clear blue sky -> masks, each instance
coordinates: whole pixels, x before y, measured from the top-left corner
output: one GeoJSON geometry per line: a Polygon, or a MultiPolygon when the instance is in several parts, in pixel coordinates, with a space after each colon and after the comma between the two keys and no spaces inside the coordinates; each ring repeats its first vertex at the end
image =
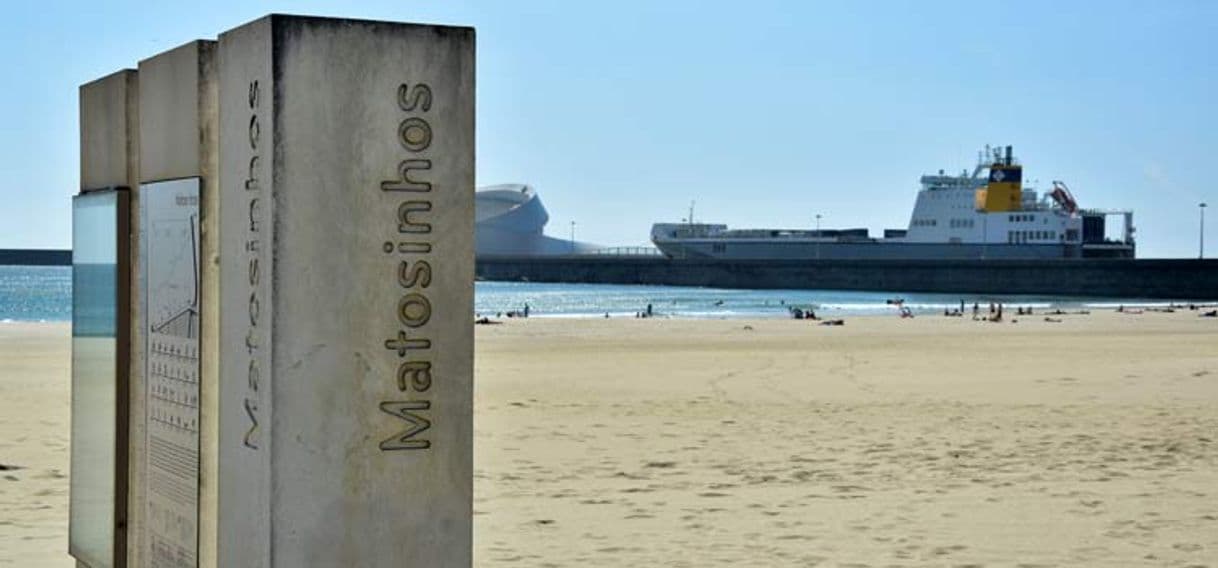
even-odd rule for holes
{"type": "MultiPolygon", "coordinates": [[[[610,244],[644,244],[652,221],[679,220],[696,198],[698,219],[740,226],[808,227],[819,212],[826,227],[904,228],[922,172],[971,168],[983,144],[1013,144],[1026,167],[1025,179],[1065,180],[1085,207],[1135,208],[1141,256],[1196,256],[1199,201],[1210,202],[1211,228],[1218,224],[1218,2],[1191,0],[1163,2],[809,2],[491,1],[209,2],[27,2],[7,4],[0,42],[0,68],[7,78],[0,92],[0,247],[70,247],[70,197],[78,186],[78,85],[195,38],[207,38],[271,11],[471,25],[478,29],[478,184],[522,181],[536,186],[551,214],[550,232],[565,237],[576,220],[578,239],[610,244]]],[[[1207,239],[1218,254],[1218,229],[1208,229],[1207,239]]]]}

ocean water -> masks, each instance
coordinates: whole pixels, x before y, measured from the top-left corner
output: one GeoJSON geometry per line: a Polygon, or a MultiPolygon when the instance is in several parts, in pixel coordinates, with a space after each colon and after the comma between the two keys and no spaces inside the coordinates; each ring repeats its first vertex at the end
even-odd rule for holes
{"type": "Polygon", "coordinates": [[[0,322],[13,321],[70,321],[72,313],[72,268],[63,266],[10,266],[0,265],[0,322]]]}
{"type": "Polygon", "coordinates": [[[1168,306],[1169,300],[1127,298],[1123,299],[1056,296],[950,294],[816,290],[756,290],[659,286],[498,282],[477,282],[475,297],[475,310],[479,315],[490,316],[521,310],[527,303],[531,317],[632,317],[651,304],[656,316],[700,318],[789,317],[790,308],[813,309],[820,315],[858,315],[896,313],[898,308],[888,301],[902,299],[905,306],[918,313],[941,313],[946,309],[958,309],[963,300],[968,311],[976,301],[986,313],[990,302],[1001,302],[1012,308],[1017,306],[1041,309],[1091,309],[1114,308],[1120,305],[1145,307],[1168,306]]]}
{"type": "MultiPolygon", "coordinates": [[[[813,308],[821,315],[853,315],[895,313],[895,308],[886,302],[899,297],[915,312],[934,313],[957,308],[963,299],[969,311],[975,301],[988,311],[988,302],[1002,302],[1011,307],[1020,306],[1042,309],[1097,309],[1114,308],[1119,305],[1144,307],[1167,306],[1172,301],[1131,298],[1087,298],[1083,297],[912,293],[809,290],[754,290],[653,286],[500,282],[476,282],[475,287],[475,313],[492,316],[522,309],[527,303],[532,317],[602,317],[607,313],[614,317],[632,317],[651,303],[655,315],[697,318],[786,317],[790,307],[813,308]]],[[[72,317],[72,268],[65,267],[0,266],[0,321],[70,321],[72,317]]],[[[97,313],[99,325],[108,319],[97,313]]],[[[106,289],[94,293],[110,293],[106,289]]],[[[1180,298],[1176,303],[1188,302],[1180,298]]]]}

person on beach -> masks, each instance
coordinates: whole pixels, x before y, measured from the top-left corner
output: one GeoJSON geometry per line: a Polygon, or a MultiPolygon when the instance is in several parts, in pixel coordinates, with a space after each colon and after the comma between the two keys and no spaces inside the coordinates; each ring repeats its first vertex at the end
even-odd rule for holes
{"type": "Polygon", "coordinates": [[[653,306],[650,302],[646,307],[646,317],[652,317],[653,315],[653,306]]]}

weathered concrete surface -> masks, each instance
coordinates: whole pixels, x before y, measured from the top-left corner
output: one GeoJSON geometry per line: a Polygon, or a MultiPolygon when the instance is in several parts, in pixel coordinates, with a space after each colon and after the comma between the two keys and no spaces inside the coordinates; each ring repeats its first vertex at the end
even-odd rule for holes
{"type": "Polygon", "coordinates": [[[213,57],[216,41],[196,40],[139,62],[139,75],[142,80],[139,97],[140,107],[140,181],[160,181],[186,177],[200,176],[203,170],[205,121],[202,112],[209,101],[208,81],[214,81],[213,57]]]}
{"type": "MultiPolygon", "coordinates": [[[[200,295],[199,468],[198,560],[200,566],[215,566],[218,440],[218,331],[218,268],[219,181],[218,164],[218,76],[215,41],[197,40],[139,62],[139,73],[142,80],[139,96],[140,128],[140,182],[145,183],[192,177],[200,177],[200,295]]],[[[135,342],[138,357],[133,356],[132,405],[132,477],[134,481],[130,502],[133,519],[130,543],[132,566],[150,565],[145,517],[146,487],[145,432],[144,428],[146,383],[143,379],[144,340],[141,335],[135,342]]],[[[142,331],[148,322],[141,316],[137,330],[142,331]]]]}
{"type": "Polygon", "coordinates": [[[672,259],[653,257],[568,256],[551,258],[501,257],[480,258],[477,263],[478,278],[487,280],[588,283],[641,284],[757,289],[818,289],[1000,294],[1033,294],[1186,299],[1218,299],[1218,260],[1167,259],[1015,260],[889,260],[727,261],[672,259]]]}
{"type": "Polygon", "coordinates": [[[80,120],[80,190],[87,191],[121,186],[130,187],[139,180],[138,151],[138,76],[136,70],[126,69],[83,85],[79,88],[80,120]]]}
{"type": "Polygon", "coordinates": [[[271,16],[220,35],[221,257],[221,383],[219,566],[469,566],[471,562],[472,452],[472,338],[474,107],[474,38],[473,29],[345,20],[271,16]]]}
{"type": "MultiPolygon", "coordinates": [[[[80,193],[121,187],[130,188],[120,199],[123,212],[135,210],[139,176],[139,130],[138,107],[139,80],[137,70],[125,69],[83,85],[79,89],[80,127],[80,193]]],[[[126,363],[126,371],[118,373],[121,387],[130,390],[129,381],[139,379],[135,356],[142,351],[136,324],[143,313],[131,299],[138,297],[139,280],[133,276],[139,273],[138,251],[138,215],[126,215],[119,220],[120,234],[119,254],[127,257],[119,259],[120,274],[117,281],[127,291],[119,293],[118,322],[121,332],[115,348],[122,352],[117,355],[120,365],[126,363]],[[128,235],[123,243],[122,233],[128,235]]],[[[129,544],[125,548],[120,541],[115,543],[114,557],[117,562],[126,562],[131,537],[129,495],[132,471],[129,467],[115,493],[117,516],[123,520],[116,530],[116,538],[129,544]]],[[[132,417],[137,410],[127,405],[120,404],[115,410],[127,425],[116,425],[118,439],[131,436],[132,417]]],[[[115,448],[118,462],[132,463],[128,448],[115,448]]]]}

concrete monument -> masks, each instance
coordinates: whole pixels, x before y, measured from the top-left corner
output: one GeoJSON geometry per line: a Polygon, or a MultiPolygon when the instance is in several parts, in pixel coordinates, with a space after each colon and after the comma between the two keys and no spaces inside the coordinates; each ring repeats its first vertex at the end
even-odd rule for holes
{"type": "Polygon", "coordinates": [[[470,566],[471,560],[472,470],[472,354],[474,102],[474,33],[468,28],[271,15],[220,35],[219,42],[199,40],[140,62],[139,71],[125,71],[81,88],[82,191],[119,192],[118,221],[95,229],[129,245],[118,248],[119,286],[128,292],[100,302],[121,312],[118,366],[111,411],[92,419],[74,402],[73,419],[106,421],[116,450],[105,455],[114,472],[74,491],[73,554],[82,566],[470,566]]]}
{"type": "Polygon", "coordinates": [[[272,15],[220,35],[220,313],[219,566],[470,566],[471,560],[472,454],[472,297],[473,275],[474,41],[472,29],[272,15]]]}
{"type": "Polygon", "coordinates": [[[214,566],[215,515],[199,514],[207,502],[214,511],[216,498],[217,385],[218,381],[217,336],[218,251],[215,236],[218,223],[218,89],[214,42],[200,39],[142,61],[139,65],[140,184],[133,196],[139,214],[138,277],[141,282],[136,326],[137,364],[132,371],[132,427],[130,525],[132,566],[214,566]]]}

